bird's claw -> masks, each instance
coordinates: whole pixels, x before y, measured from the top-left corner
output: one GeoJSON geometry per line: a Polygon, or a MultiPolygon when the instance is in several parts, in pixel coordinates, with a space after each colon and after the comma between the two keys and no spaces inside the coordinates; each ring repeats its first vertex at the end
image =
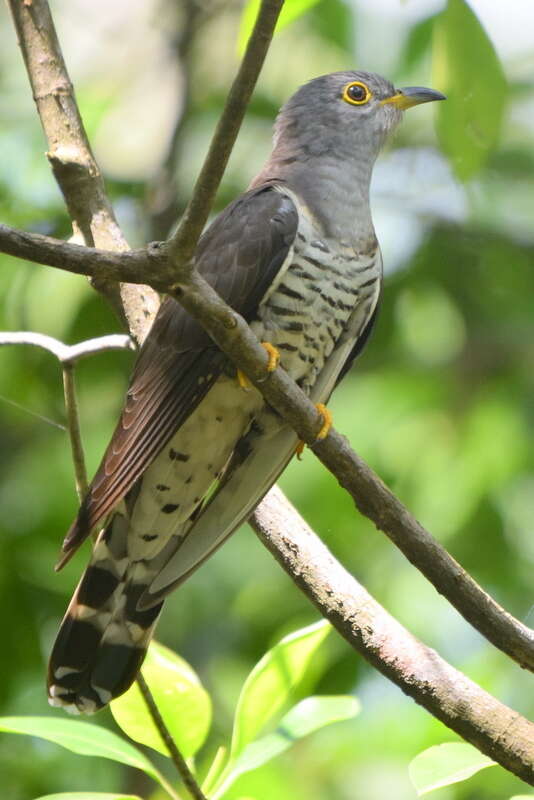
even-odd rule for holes
{"type": "MultiPolygon", "coordinates": [[[[261,346],[265,349],[268,357],[266,368],[268,373],[275,371],[279,364],[280,360],[280,354],[277,348],[269,342],[260,342],[261,346]]],[[[248,377],[239,369],[237,371],[237,378],[239,385],[243,390],[248,391],[252,388],[252,384],[248,377]]]]}
{"type": "MultiPolygon", "coordinates": [[[[333,416],[324,403],[318,403],[314,405],[321,416],[322,424],[314,442],[311,446],[319,441],[323,440],[328,435],[333,423],[333,416]]],[[[302,457],[305,446],[305,442],[301,440],[297,445],[295,452],[298,460],[302,460],[302,457]]]]}

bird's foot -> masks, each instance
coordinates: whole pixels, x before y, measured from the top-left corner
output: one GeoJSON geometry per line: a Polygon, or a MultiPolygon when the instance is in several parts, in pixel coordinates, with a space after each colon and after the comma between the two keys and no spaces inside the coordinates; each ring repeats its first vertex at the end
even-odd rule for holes
{"type": "MultiPolygon", "coordinates": [[[[269,342],[261,342],[261,346],[265,349],[268,357],[266,368],[268,373],[275,371],[279,364],[280,360],[280,354],[277,348],[269,342]]],[[[238,369],[237,372],[237,379],[240,387],[246,391],[249,391],[252,387],[252,383],[242,371],[238,369]]]]}
{"type": "MultiPolygon", "coordinates": [[[[328,434],[333,423],[333,415],[323,403],[318,403],[314,405],[321,416],[322,425],[316,437],[314,444],[324,439],[328,434]]],[[[300,440],[295,450],[298,460],[302,460],[302,455],[306,444],[300,440]]]]}

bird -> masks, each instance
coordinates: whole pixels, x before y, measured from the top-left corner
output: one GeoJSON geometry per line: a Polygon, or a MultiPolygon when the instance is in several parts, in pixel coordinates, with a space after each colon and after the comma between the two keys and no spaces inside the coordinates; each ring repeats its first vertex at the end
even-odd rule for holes
{"type": "MultiPolygon", "coordinates": [[[[94,713],[127,690],[139,671],[166,596],[181,584],[248,518],[291,459],[299,445],[296,433],[243,378],[193,317],[173,298],[167,295],[138,354],[118,425],[63,545],[62,566],[97,526],[102,526],[89,563],[70,602],[51,653],[48,674],[48,702],[73,713],[94,713]]],[[[326,436],[331,420],[325,403],[364,346],[375,323],[381,297],[382,259],[371,216],[369,193],[373,165],[388,135],[397,127],[406,108],[446,98],[440,92],[422,87],[395,88],[388,80],[371,72],[348,70],[316,77],[299,88],[281,109],[275,121],[272,152],[251,185],[214,219],[199,241],[195,255],[195,267],[233,309],[243,316],[267,351],[266,372],[283,367],[323,414],[320,436],[326,436]]]]}

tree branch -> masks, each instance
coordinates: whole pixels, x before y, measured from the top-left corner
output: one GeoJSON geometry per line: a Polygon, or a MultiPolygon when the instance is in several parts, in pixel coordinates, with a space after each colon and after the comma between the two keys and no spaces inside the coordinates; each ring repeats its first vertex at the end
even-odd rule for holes
{"type": "Polygon", "coordinates": [[[68,263],[70,270],[84,274],[109,273],[127,280],[147,281],[162,289],[166,287],[203,326],[217,344],[251,380],[273,408],[291,424],[301,439],[313,447],[313,451],[350,494],[361,513],[369,517],[469,622],[492,643],[524,667],[534,671],[534,632],[500,607],[420,524],[351,448],[345,438],[333,429],[323,441],[315,442],[320,424],[315,406],[282,368],[265,376],[265,352],[245,321],[227,305],[196,271],[190,274],[188,264],[176,271],[167,256],[167,243],[154,243],[145,250],[113,253],[84,248],[33,234],[24,234],[0,225],[0,249],[15,254],[31,252],[34,259],[58,266],[68,263]],[[179,282],[169,286],[166,282],[172,273],[180,275],[179,282]]]}
{"type": "Polygon", "coordinates": [[[171,261],[183,264],[190,262],[193,257],[197,243],[208,218],[214,199],[243,120],[246,109],[265,59],[284,0],[262,0],[254,28],[247,44],[245,53],[221,114],[206,157],[194,187],[192,195],[176,232],[169,241],[169,254],[171,261]]]}
{"type": "Polygon", "coordinates": [[[74,345],[66,345],[62,342],[48,335],[25,331],[16,332],[0,332],[0,346],[18,344],[35,346],[46,350],[54,355],[64,365],[73,364],[83,358],[102,352],[120,349],[134,350],[135,346],[131,338],[126,335],[116,334],[108,335],[84,341],[74,345]]]}
{"type": "Polygon", "coordinates": [[[354,649],[395,684],[446,725],[504,767],[528,783],[534,786],[534,724],[501,703],[443,660],[436,652],[422,644],[385,611],[367,592],[333,557],[326,547],[287,501],[276,486],[262,502],[250,521],[258,536],[297,585],[354,649]]]}
{"type": "MultiPolygon", "coordinates": [[[[7,0],[11,13],[41,122],[48,144],[47,156],[71,217],[75,234],[79,234],[87,245],[115,251],[128,249],[127,243],[116,221],[113,210],[106,193],[103,180],[86,135],[61,50],[47,0],[33,0],[26,2],[19,0],[7,0]]],[[[130,331],[138,341],[142,341],[159,306],[159,298],[150,286],[117,286],[109,276],[94,276],[93,285],[104,294],[127,323],[130,331]]]]}
{"type": "Polygon", "coordinates": [[[98,281],[125,281],[141,284],[149,278],[152,287],[163,290],[176,280],[176,272],[165,257],[161,247],[157,244],[142,249],[119,252],[88,247],[34,233],[23,232],[0,223],[0,251],[16,257],[61,269],[72,273],[91,277],[98,281]]]}

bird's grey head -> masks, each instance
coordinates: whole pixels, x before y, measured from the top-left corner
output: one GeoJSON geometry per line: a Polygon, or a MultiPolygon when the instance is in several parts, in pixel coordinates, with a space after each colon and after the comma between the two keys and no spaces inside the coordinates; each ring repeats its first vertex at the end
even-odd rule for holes
{"type": "Polygon", "coordinates": [[[433,100],[444,99],[442,94],[433,90],[420,87],[408,87],[397,90],[392,83],[377,74],[360,71],[343,71],[315,78],[300,88],[281,109],[275,125],[274,148],[299,149],[303,155],[319,155],[329,152],[365,152],[368,159],[374,161],[387,136],[401,120],[403,111],[412,106],[433,100]]]}
{"type": "Polygon", "coordinates": [[[417,104],[445,98],[438,92],[420,87],[394,88],[392,83],[377,74],[361,71],[343,71],[315,78],[300,88],[282,108],[276,120],[272,155],[253,185],[268,180],[281,181],[293,188],[313,207],[324,208],[327,196],[334,215],[331,201],[334,187],[338,206],[348,206],[347,213],[357,205],[360,212],[368,203],[368,190],[373,164],[387,136],[399,123],[405,109],[417,104]]]}
{"type": "Polygon", "coordinates": [[[318,156],[332,151],[346,153],[364,150],[369,158],[374,160],[388,133],[393,130],[402,118],[402,110],[394,103],[384,102],[398,94],[389,81],[376,74],[358,71],[346,71],[321,76],[302,86],[281,109],[275,127],[274,146],[292,150],[296,147],[306,156],[318,156]]]}

